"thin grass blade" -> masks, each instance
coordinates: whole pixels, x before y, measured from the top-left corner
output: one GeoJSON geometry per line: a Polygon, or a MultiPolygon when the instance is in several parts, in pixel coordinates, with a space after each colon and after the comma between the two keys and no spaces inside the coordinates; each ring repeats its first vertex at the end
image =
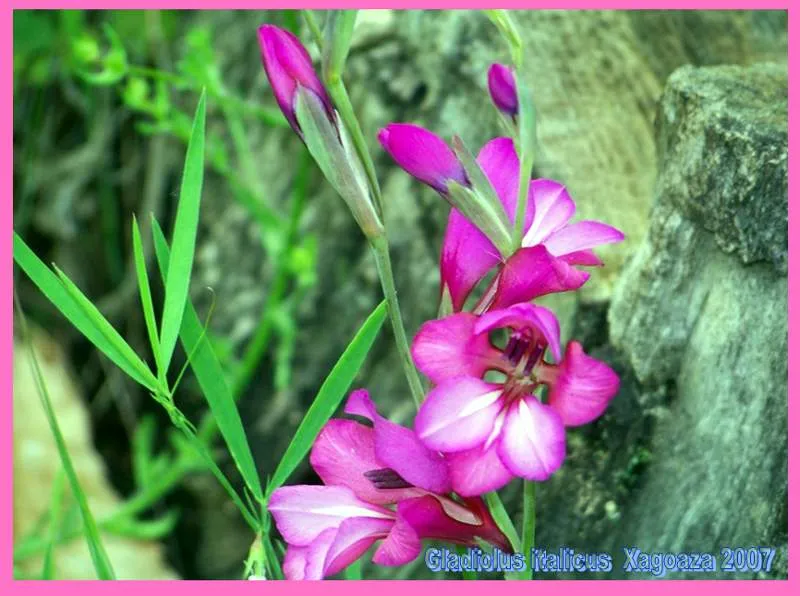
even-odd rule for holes
{"type": "Polygon", "coordinates": [[[98,578],[105,580],[115,579],[115,574],[110,560],[105,550],[94,518],[89,508],[87,499],[82,489],[53,409],[51,401],[27,329],[22,311],[17,304],[17,309],[22,327],[24,340],[27,344],[32,371],[43,408],[56,444],[63,468],[70,485],[73,494],[78,504],[83,523],[84,534],[93,564],[98,578]]]}
{"type": "Polygon", "coordinates": [[[385,301],[380,303],[368,317],[326,378],[315,399],[299,426],[268,484],[267,499],[274,490],[284,483],[309,452],[315,439],[324,425],[336,411],[359,371],[377,336],[386,317],[385,301]]]}
{"type": "Polygon", "coordinates": [[[188,297],[190,280],[195,248],[204,170],[204,153],[206,110],[206,96],[204,90],[200,98],[195,115],[186,155],[180,193],[172,239],[172,248],[169,258],[169,272],[165,284],[165,299],[161,325],[160,348],[163,367],[168,368],[178,338],[188,297]]]}
{"type": "MultiPolygon", "coordinates": [[[[201,389],[233,459],[246,484],[259,502],[263,501],[263,491],[241,419],[226,381],[224,372],[208,339],[204,334],[204,327],[191,303],[186,301],[180,329],[180,337],[186,353],[191,355],[191,365],[201,389]]],[[[171,261],[169,247],[157,222],[152,220],[153,236],[156,256],[163,278],[167,278],[171,261]]]]}
{"type": "Polygon", "coordinates": [[[59,471],[54,479],[51,496],[47,537],[47,545],[43,559],[43,565],[42,578],[46,580],[53,579],[55,570],[54,559],[54,551],[57,543],[61,528],[63,504],[65,484],[65,477],[63,471],[59,471]]]}
{"type": "Polygon", "coordinates": [[[15,231],[14,236],[14,260],[45,296],[92,344],[135,381],[152,391],[157,387],[157,379],[133,350],[94,306],[66,276],[60,278],[43,263],[15,231]]]}
{"type": "Polygon", "coordinates": [[[160,346],[155,312],[147,272],[140,231],[137,219],[134,214],[132,225],[133,255],[145,323],[159,379],[164,381],[166,377],[166,371],[161,362],[160,346]]]}

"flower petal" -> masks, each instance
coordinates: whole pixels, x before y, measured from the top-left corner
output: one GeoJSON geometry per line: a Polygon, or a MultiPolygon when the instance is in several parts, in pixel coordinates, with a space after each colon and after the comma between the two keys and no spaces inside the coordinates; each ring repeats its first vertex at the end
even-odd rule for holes
{"type": "Polygon", "coordinates": [[[492,310],[502,308],[518,303],[527,302],[545,294],[575,290],[584,284],[589,278],[589,273],[578,270],[551,255],[543,245],[538,245],[528,248],[522,248],[512,255],[501,270],[496,294],[491,306],[492,310]]]}
{"type": "MultiPolygon", "coordinates": [[[[302,576],[296,579],[313,580],[320,580],[324,578],[325,574],[325,561],[329,550],[338,532],[338,527],[327,529],[322,533],[309,545],[303,549],[303,559],[305,564],[302,572],[302,576]]],[[[290,571],[296,574],[300,561],[292,561],[290,571]]],[[[284,565],[285,574],[287,570],[287,565],[285,560],[284,565]]],[[[295,579],[294,577],[286,576],[290,579],[295,579]]]]}
{"type": "Polygon", "coordinates": [[[312,467],[326,485],[341,486],[351,489],[358,498],[373,504],[389,504],[419,493],[406,488],[394,489],[378,488],[364,475],[369,472],[387,467],[376,454],[375,430],[354,420],[332,419],[325,425],[315,441],[310,456],[310,462],[312,467]]]}
{"type": "Polygon", "coordinates": [[[440,270],[442,286],[442,292],[448,290],[455,312],[461,311],[466,300],[474,286],[494,267],[501,261],[500,254],[486,235],[453,207],[450,212],[445,232],[440,261],[440,270]]]}
{"type": "Polygon", "coordinates": [[[507,468],[516,475],[530,480],[543,481],[559,468],[565,456],[566,447],[564,426],[558,414],[551,408],[540,403],[535,397],[530,396],[520,400],[510,408],[499,440],[498,455],[507,468]]]}
{"type": "Polygon", "coordinates": [[[506,308],[487,312],[480,316],[474,327],[474,333],[487,335],[490,330],[506,327],[519,331],[530,329],[538,333],[550,349],[556,362],[561,360],[560,338],[560,328],[558,320],[555,314],[547,308],[533,305],[525,302],[506,308]]]}
{"type": "Polygon", "coordinates": [[[567,346],[564,361],[554,371],[553,379],[549,382],[548,403],[559,415],[566,426],[579,426],[595,420],[604,412],[612,398],[616,395],[620,385],[619,377],[608,365],[585,354],[579,342],[571,341],[567,346]]]}
{"type": "MultiPolygon", "coordinates": [[[[306,579],[306,569],[308,553],[308,547],[301,547],[288,545],[284,558],[282,567],[285,578],[291,580],[301,580],[306,579]]],[[[335,529],[330,530],[335,534],[335,529]]]]}
{"type": "Polygon", "coordinates": [[[507,484],[514,476],[505,466],[500,459],[497,452],[498,440],[486,448],[482,444],[472,449],[446,455],[454,491],[458,494],[466,497],[481,495],[498,489],[507,484]]]}
{"type": "Polygon", "coordinates": [[[492,346],[487,335],[474,333],[474,327],[477,317],[470,313],[457,313],[441,319],[428,321],[422,326],[412,342],[411,352],[416,365],[435,385],[447,379],[460,376],[482,377],[490,366],[493,359],[500,356],[500,352],[492,346]]]}
{"type": "Polygon", "coordinates": [[[473,514],[474,522],[470,524],[459,521],[448,515],[443,502],[444,498],[436,498],[432,496],[425,496],[404,501],[398,504],[398,518],[404,520],[421,539],[436,539],[463,544],[474,543],[474,537],[481,532],[481,520],[473,514]]]}
{"type": "Polygon", "coordinates": [[[487,383],[479,379],[468,377],[461,377],[445,381],[430,392],[420,408],[415,420],[415,430],[423,443],[430,448],[444,452],[453,452],[472,448],[484,441],[491,431],[496,417],[502,408],[502,386],[487,383]]]}
{"type": "Polygon", "coordinates": [[[446,194],[448,180],[453,180],[462,185],[468,184],[464,169],[457,157],[444,140],[424,128],[411,124],[392,123],[380,130],[377,139],[398,165],[414,177],[429,185],[439,192],[446,194]]]}
{"type": "Polygon", "coordinates": [[[368,390],[364,389],[358,389],[351,392],[345,405],[344,413],[348,414],[360,416],[373,422],[377,414],[375,406],[370,397],[368,390]]]}
{"type": "Polygon", "coordinates": [[[619,242],[624,239],[624,234],[619,230],[609,225],[596,221],[584,220],[566,226],[550,235],[543,243],[550,253],[555,256],[560,256],[592,248],[599,245],[619,242]]]}
{"type": "Polygon", "coordinates": [[[347,488],[338,486],[323,486],[297,485],[278,488],[271,496],[268,508],[275,520],[277,528],[288,544],[299,546],[308,546],[323,532],[331,528],[336,528],[346,519],[353,517],[361,517],[383,519],[393,519],[392,513],[386,509],[368,503],[357,498],[353,491],[347,488]]]}
{"type": "MultiPolygon", "coordinates": [[[[379,415],[367,391],[362,389],[353,392],[349,398],[345,409],[346,413],[360,415],[372,421],[375,429],[367,429],[371,434],[373,457],[369,460],[372,467],[362,470],[359,465],[359,473],[375,469],[390,468],[406,481],[415,487],[438,493],[449,493],[451,489],[446,463],[440,454],[427,448],[411,429],[387,420],[379,415]]],[[[361,494],[351,486],[361,498],[374,503],[392,503],[419,493],[417,489],[377,489],[378,494],[370,493],[361,494]]],[[[345,475],[348,467],[355,467],[357,453],[353,452],[353,457],[345,456],[340,449],[332,465],[342,468],[345,475]]],[[[328,480],[320,474],[327,484],[328,480]]]]}
{"type": "Polygon", "coordinates": [[[323,574],[328,577],[341,571],[359,558],[377,541],[388,536],[394,524],[394,520],[382,520],[362,518],[350,518],[341,524],[335,537],[326,554],[323,574]]]}
{"type": "MultiPolygon", "coordinates": [[[[379,546],[371,560],[377,564],[387,566],[397,566],[409,563],[417,557],[421,550],[421,541],[415,530],[408,522],[400,512],[397,520],[394,524],[387,538],[379,546]]],[[[409,501],[404,501],[398,504],[398,511],[409,501]]],[[[411,499],[412,502],[418,499],[411,499]]]]}
{"type": "Polygon", "coordinates": [[[596,256],[590,248],[586,250],[578,251],[559,256],[559,260],[571,265],[594,266],[603,266],[604,264],[602,260],[596,256]]]}
{"type": "Polygon", "coordinates": [[[526,247],[534,246],[546,239],[554,232],[564,227],[575,212],[575,205],[564,185],[556,181],[547,179],[538,179],[532,181],[530,185],[530,199],[534,205],[534,218],[532,224],[525,234],[522,244],[526,247]]]}
{"type": "MultiPolygon", "coordinates": [[[[511,222],[515,221],[518,198],[518,190],[520,166],[513,140],[507,137],[500,137],[487,142],[479,153],[476,159],[495,190],[511,222]]],[[[523,230],[527,231],[534,217],[534,202],[529,200],[526,206],[525,224],[523,230]]]]}

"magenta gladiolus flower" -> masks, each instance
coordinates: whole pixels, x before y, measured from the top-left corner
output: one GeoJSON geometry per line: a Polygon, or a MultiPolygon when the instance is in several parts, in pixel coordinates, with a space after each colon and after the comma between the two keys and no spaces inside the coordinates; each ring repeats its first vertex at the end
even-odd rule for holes
{"type": "Polygon", "coordinates": [[[315,95],[333,119],[333,107],[327,92],[317,76],[308,52],[299,40],[291,33],[273,25],[261,25],[258,30],[264,68],[273,90],[279,107],[295,131],[302,137],[299,125],[295,113],[294,103],[298,86],[302,86],[315,95]]]}
{"type": "Polygon", "coordinates": [[[518,114],[519,108],[516,85],[512,70],[508,67],[498,63],[490,65],[487,74],[488,89],[493,102],[498,110],[514,118],[518,114]]]}
{"type": "MultiPolygon", "coordinates": [[[[575,205],[563,184],[547,179],[538,179],[530,181],[522,247],[504,261],[496,247],[478,228],[455,209],[451,210],[445,234],[440,263],[442,290],[448,292],[455,310],[460,311],[476,283],[496,266],[501,265],[499,273],[481,304],[482,309],[501,308],[520,302],[525,302],[546,294],[577,289],[589,279],[589,273],[576,269],[574,265],[595,266],[603,264],[592,251],[595,246],[622,241],[625,235],[615,228],[600,222],[587,220],[569,223],[575,211],[575,205]]],[[[492,140],[481,149],[477,161],[494,188],[510,220],[515,218],[520,167],[512,139],[503,137],[492,140]]]]}
{"type": "Polygon", "coordinates": [[[585,354],[578,342],[570,342],[562,359],[559,324],[554,314],[545,308],[523,303],[480,315],[461,313],[425,323],[413,341],[412,350],[415,363],[436,385],[424,401],[415,421],[415,428],[423,445],[446,454],[454,490],[461,495],[478,495],[500,488],[515,476],[542,482],[559,468],[565,456],[565,427],[581,425],[596,419],[605,409],[619,388],[619,378],[609,366],[585,354]],[[508,328],[509,338],[503,347],[492,345],[490,332],[508,328]],[[483,381],[489,370],[505,374],[505,382],[497,383],[483,381]],[[541,402],[533,392],[541,385],[547,386],[546,403],[541,402]],[[552,354],[552,363],[543,358],[548,347],[552,354]]]}
{"type": "Polygon", "coordinates": [[[416,178],[443,194],[447,194],[447,182],[451,180],[465,186],[469,184],[463,167],[456,155],[443,139],[424,128],[411,124],[390,124],[379,131],[377,136],[380,143],[400,167],[416,178]]]}
{"type": "Polygon", "coordinates": [[[288,547],[284,563],[284,574],[290,579],[320,579],[337,573],[359,558],[376,542],[380,543],[373,557],[375,563],[392,566],[406,564],[419,556],[422,539],[437,539],[459,544],[474,544],[477,537],[510,551],[508,540],[497,527],[480,498],[467,498],[456,500],[448,495],[452,490],[447,463],[440,454],[425,447],[412,430],[393,423],[379,416],[366,391],[360,390],[350,395],[345,413],[366,418],[373,427],[348,419],[331,420],[322,430],[312,449],[310,463],[326,486],[290,486],[277,489],[270,498],[269,509],[288,547]]]}

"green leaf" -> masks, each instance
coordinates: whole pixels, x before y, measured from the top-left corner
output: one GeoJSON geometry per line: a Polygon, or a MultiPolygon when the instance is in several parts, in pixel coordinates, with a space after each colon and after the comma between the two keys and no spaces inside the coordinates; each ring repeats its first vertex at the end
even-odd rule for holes
{"type": "Polygon", "coordinates": [[[179,518],[179,512],[176,510],[171,510],[155,520],[140,520],[129,518],[122,518],[109,521],[104,525],[104,529],[109,533],[138,540],[158,540],[171,533],[175,527],[179,518]]]}
{"type": "Polygon", "coordinates": [[[58,537],[61,530],[62,514],[65,483],[65,478],[63,470],[59,470],[53,482],[50,507],[49,512],[49,525],[47,535],[47,544],[43,560],[43,564],[42,579],[54,579],[54,561],[53,556],[55,547],[58,541],[58,537]]]}
{"type": "Polygon", "coordinates": [[[157,386],[157,381],[147,366],[106,319],[93,303],[88,299],[63,271],[53,265],[56,274],[73,300],[108,342],[120,353],[124,356],[126,362],[140,377],[146,381],[148,388],[157,386]]]}
{"type": "Polygon", "coordinates": [[[499,529],[504,533],[511,543],[512,547],[515,552],[520,552],[521,542],[516,530],[497,492],[491,492],[485,495],[485,500],[488,508],[499,529]]]}
{"type": "Polygon", "coordinates": [[[65,275],[57,276],[38,258],[15,231],[14,236],[14,260],[45,296],[92,344],[135,381],[153,392],[157,386],[157,380],[145,364],[95,307],[65,275]]]}
{"type": "Polygon", "coordinates": [[[284,483],[309,452],[315,439],[324,425],[336,411],[360,369],[386,317],[385,301],[377,306],[364,323],[328,375],[311,406],[299,426],[268,484],[267,497],[277,488],[284,483]]]}
{"type": "Polygon", "coordinates": [[[29,352],[30,363],[43,409],[55,441],[64,472],[69,482],[73,494],[78,504],[83,523],[83,531],[94,567],[98,578],[104,580],[115,579],[113,568],[101,540],[97,525],[89,507],[85,494],[82,489],[57,420],[34,350],[21,309],[17,306],[23,331],[23,336],[29,352]]]}
{"type": "MultiPolygon", "coordinates": [[[[241,419],[226,381],[224,372],[208,339],[205,335],[203,325],[191,303],[186,301],[180,329],[180,337],[185,351],[191,355],[191,365],[201,389],[233,459],[247,486],[260,502],[264,499],[258,474],[241,419]]],[[[156,257],[163,277],[168,279],[172,261],[169,247],[157,222],[153,218],[152,225],[156,257]]]]}
{"type": "Polygon", "coordinates": [[[360,558],[344,569],[344,578],[347,580],[362,580],[362,564],[363,562],[361,558],[360,558]]]}
{"type": "MultiPolygon", "coordinates": [[[[523,480],[523,516],[522,539],[522,551],[528,558],[534,546],[536,519],[536,483],[532,481],[523,480]]],[[[522,572],[525,579],[532,579],[533,566],[529,564],[528,569],[522,572]]]]}
{"type": "Polygon", "coordinates": [[[134,215],[132,225],[133,254],[145,322],[158,374],[159,379],[166,379],[166,370],[161,361],[160,347],[156,319],[148,277],[140,232],[137,220],[134,215]]]}
{"type": "Polygon", "coordinates": [[[178,337],[189,292],[189,287],[194,255],[204,172],[204,160],[206,97],[204,89],[199,101],[193,123],[185,160],[180,195],[173,232],[171,252],[169,256],[169,272],[165,284],[165,299],[161,325],[160,345],[161,349],[161,361],[164,368],[168,368],[178,337]]]}

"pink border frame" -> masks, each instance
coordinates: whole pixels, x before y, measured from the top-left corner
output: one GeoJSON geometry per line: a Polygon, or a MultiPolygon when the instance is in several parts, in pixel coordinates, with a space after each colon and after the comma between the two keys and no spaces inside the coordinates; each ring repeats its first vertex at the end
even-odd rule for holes
{"type": "MultiPolygon", "coordinates": [[[[0,278],[7,290],[0,295],[0,309],[6,322],[1,326],[9,331],[2,343],[2,369],[0,377],[5,388],[0,446],[0,478],[4,480],[0,496],[3,536],[0,542],[0,585],[3,593],[43,594],[52,590],[79,591],[86,595],[106,593],[110,590],[138,596],[139,582],[54,582],[13,580],[13,519],[12,496],[13,443],[12,362],[13,295],[11,290],[13,279],[12,235],[13,193],[13,140],[10,134],[0,148],[0,166],[8,198],[0,204],[0,224],[9,234],[0,245],[0,278]]],[[[792,107],[797,94],[792,72],[797,64],[797,14],[788,1],[763,0],[759,2],[703,0],[646,0],[638,2],[627,0],[594,1],[590,0],[505,0],[498,3],[500,8],[624,9],[787,9],[789,18],[789,253],[797,252],[800,235],[792,216],[797,210],[792,192],[794,168],[793,152],[797,145],[796,119],[792,107]]],[[[262,0],[214,1],[147,0],[129,1],[62,0],[12,1],[0,8],[0,30],[3,38],[0,78],[3,89],[0,110],[6,131],[13,131],[13,10],[27,8],[116,8],[255,9],[300,8],[283,2],[270,5],[262,0]]],[[[658,595],[677,591],[729,594],[797,593],[798,583],[790,571],[789,580],[779,581],[686,580],[681,582],[636,580],[538,581],[535,586],[518,582],[498,582],[506,591],[521,594],[544,589],[550,594],[567,594],[587,589],[596,594],[638,593],[643,590],[658,595]]],[[[329,582],[272,582],[267,586],[259,582],[210,582],[204,581],[160,582],[148,581],[148,590],[184,590],[188,593],[216,595],[219,588],[247,593],[327,594],[331,596],[352,596],[353,592],[371,593],[377,585],[389,594],[402,594],[407,587],[403,581],[329,582]]],[[[445,9],[486,8],[485,4],[473,0],[428,2],[417,0],[371,0],[369,8],[430,8],[445,9]]],[[[797,439],[792,429],[798,428],[798,408],[791,406],[791,396],[797,395],[798,373],[789,367],[789,499],[800,475],[797,466],[792,466],[792,454],[796,452],[797,439]]],[[[789,296],[789,326],[788,359],[793,363],[798,355],[797,336],[791,332],[799,315],[792,299],[798,296],[798,274],[796,265],[790,257],[788,278],[789,296]]],[[[415,581],[416,589],[440,593],[457,590],[461,594],[484,594],[488,582],[415,581]]],[[[797,541],[797,518],[788,513],[790,563],[797,541]]],[[[363,1],[341,0],[331,3],[337,8],[365,8],[363,1]]],[[[306,0],[302,8],[326,8],[325,2],[306,0]]]]}

